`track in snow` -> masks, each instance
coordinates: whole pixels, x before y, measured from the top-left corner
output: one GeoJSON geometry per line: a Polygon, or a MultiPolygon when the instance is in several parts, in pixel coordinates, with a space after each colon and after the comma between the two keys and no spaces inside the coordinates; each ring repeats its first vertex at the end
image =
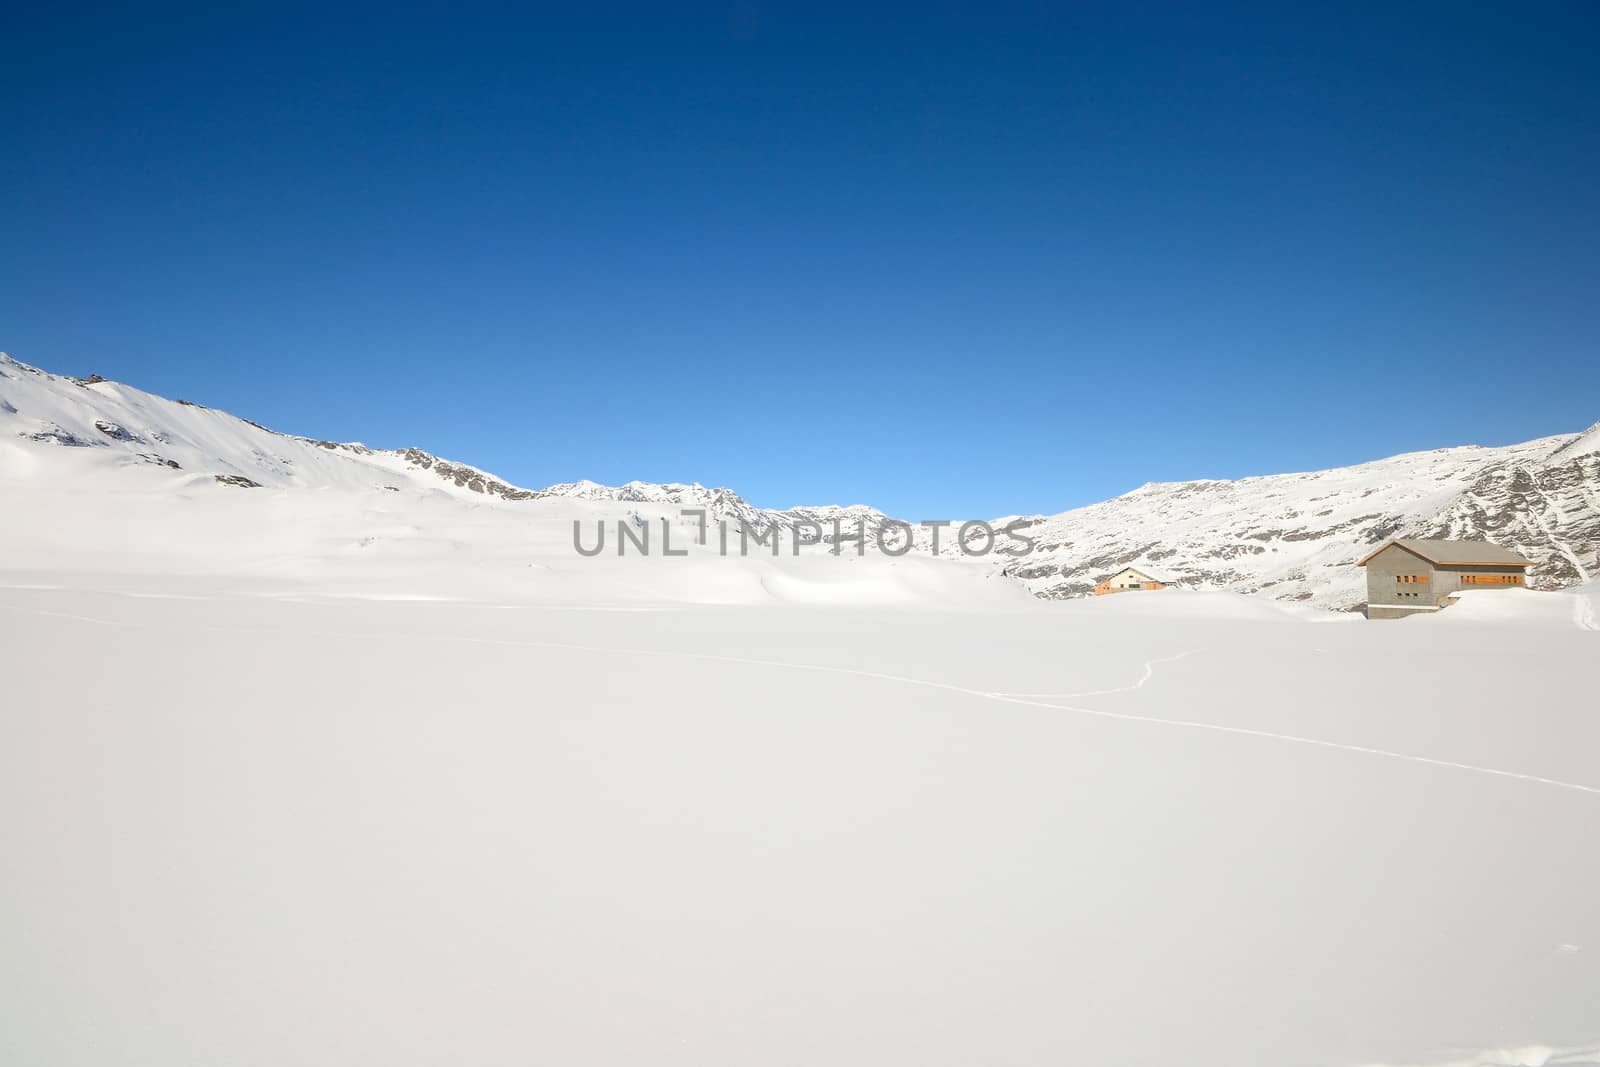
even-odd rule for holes
{"type": "Polygon", "coordinates": [[[1170,656],[1154,658],[1144,662],[1142,675],[1131,685],[1092,691],[1059,694],[1045,693],[996,692],[989,695],[997,697],[1014,697],[1038,699],[1072,699],[1129,692],[1139,690],[1153,678],[1156,664],[1178,661],[1203,650],[1191,649],[1170,656]]]}
{"type": "MultiPolygon", "coordinates": [[[[1192,720],[1143,715],[1048,702],[995,691],[979,690],[939,681],[852,668],[676,650],[634,648],[532,640],[520,640],[441,634],[429,635],[426,639],[509,647],[537,648],[605,655],[631,655],[729,663],[857,677],[952,692],[984,700],[1121,721],[1226,734],[1308,746],[1514,780],[1600,796],[1600,787],[1523,773],[1378,748],[1271,731],[1192,720]]],[[[393,635],[355,631],[286,630],[278,628],[205,627],[212,632],[239,633],[283,633],[345,639],[390,639],[393,635]]],[[[4,605],[18,611],[113,626],[130,626],[134,624],[4,605]]],[[[1100,692],[1124,692],[1141,688],[1153,675],[1154,665],[1192,654],[1188,653],[1146,661],[1141,678],[1130,686],[1100,692]]]]}

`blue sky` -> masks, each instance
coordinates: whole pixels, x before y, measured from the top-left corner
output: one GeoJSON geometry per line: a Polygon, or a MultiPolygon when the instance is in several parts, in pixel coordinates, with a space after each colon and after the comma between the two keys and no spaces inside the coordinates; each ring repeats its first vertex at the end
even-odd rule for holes
{"type": "Polygon", "coordinates": [[[410,7],[152,10],[10,9],[0,17],[0,350],[59,372],[102,375],[220,407],[290,432],[428,449],[533,486],[568,480],[691,480],[732,487],[760,505],[866,501],[912,519],[1053,511],[1108,497],[1145,482],[1317,468],[1458,443],[1498,444],[1582,428],[1600,419],[1600,8],[1592,4],[1373,6],[1330,9],[942,5],[852,11],[742,3],[683,12],[495,15],[410,7]]]}

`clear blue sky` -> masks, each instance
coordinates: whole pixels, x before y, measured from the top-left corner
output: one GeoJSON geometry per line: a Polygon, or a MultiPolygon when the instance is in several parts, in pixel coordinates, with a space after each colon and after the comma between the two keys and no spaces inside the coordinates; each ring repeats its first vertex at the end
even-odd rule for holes
{"type": "Polygon", "coordinates": [[[1117,494],[1143,482],[1308,469],[1459,443],[1497,444],[1584,428],[1600,414],[1600,4],[1216,8],[937,5],[865,12],[741,3],[668,14],[493,16],[404,7],[165,11],[10,4],[0,25],[0,349],[58,372],[102,375],[220,407],[290,432],[428,449],[534,486],[565,480],[692,480],[731,487],[761,505],[865,501],[910,518],[1053,511],[1117,494]]]}

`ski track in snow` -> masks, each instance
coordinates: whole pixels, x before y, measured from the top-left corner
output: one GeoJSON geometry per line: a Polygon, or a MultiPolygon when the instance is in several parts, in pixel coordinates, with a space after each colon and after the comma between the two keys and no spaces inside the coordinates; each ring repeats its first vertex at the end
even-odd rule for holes
{"type": "MultiPolygon", "coordinates": [[[[1600,796],[1600,787],[1523,773],[1378,748],[1258,729],[1192,720],[1143,715],[1055,703],[994,691],[979,690],[944,682],[860,669],[679,650],[584,645],[575,643],[476,637],[451,634],[388,634],[353,631],[288,630],[277,628],[203,627],[210,632],[231,633],[288,634],[319,637],[392,640],[444,640],[504,647],[538,648],[605,655],[628,655],[698,660],[859,677],[950,692],[1003,703],[1121,721],[1212,732],[1296,744],[1508,779],[1600,796]]],[[[33,614],[105,625],[139,628],[136,624],[40,610],[5,603],[7,608],[33,614]]],[[[1103,692],[1124,692],[1141,688],[1153,675],[1154,664],[1188,656],[1191,652],[1146,661],[1141,678],[1130,686],[1103,692]]]]}
{"type": "Polygon", "coordinates": [[[1069,693],[1030,693],[1005,691],[988,694],[995,697],[1009,697],[1062,700],[1130,692],[1140,689],[1154,677],[1156,664],[1174,662],[1198,653],[1202,649],[1191,649],[1170,656],[1154,658],[1145,662],[1140,678],[1131,685],[1092,691],[1069,693]]]}
{"type": "Polygon", "coordinates": [[[97,625],[130,628],[138,628],[136,624],[98,618],[70,613],[49,611],[39,609],[27,608],[7,604],[2,606],[42,617],[57,618],[97,625]]]}

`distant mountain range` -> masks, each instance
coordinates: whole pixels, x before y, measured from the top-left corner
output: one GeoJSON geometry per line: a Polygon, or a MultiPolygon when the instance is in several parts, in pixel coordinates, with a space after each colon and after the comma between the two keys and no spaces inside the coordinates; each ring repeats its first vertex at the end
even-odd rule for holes
{"type": "MultiPolygon", "coordinates": [[[[1362,603],[1364,581],[1354,561],[1389,536],[1482,538],[1519,550],[1535,561],[1532,585],[1553,589],[1600,576],[1600,435],[1599,423],[1587,431],[1502,447],[1465,446],[1410,454],[1324,471],[1223,480],[1147,484],[1112,500],[1055,514],[994,519],[996,527],[1017,519],[1038,548],[1028,557],[989,556],[990,564],[1045,599],[1088,595],[1098,577],[1132,564],[1183,586],[1230,589],[1346,610],[1362,603]]],[[[762,509],[727,488],[635,482],[615,487],[585,481],[534,489],[520,488],[481,469],[414,448],[384,449],[282,434],[242,418],[183,400],[165,399],[117,382],[52,374],[0,354],[0,476],[73,477],[76,465],[51,461],[71,449],[89,449],[113,466],[160,465],[184,489],[207,483],[228,490],[265,487],[374,492],[429,486],[464,498],[516,507],[550,498],[703,508],[709,518],[763,530],[813,522],[828,530],[836,518],[851,530],[858,521],[871,533],[892,519],[866,505],[762,509]]],[[[938,554],[960,553],[947,529],[938,554]]],[[[919,551],[931,551],[929,531],[918,531],[919,551]]]]}

